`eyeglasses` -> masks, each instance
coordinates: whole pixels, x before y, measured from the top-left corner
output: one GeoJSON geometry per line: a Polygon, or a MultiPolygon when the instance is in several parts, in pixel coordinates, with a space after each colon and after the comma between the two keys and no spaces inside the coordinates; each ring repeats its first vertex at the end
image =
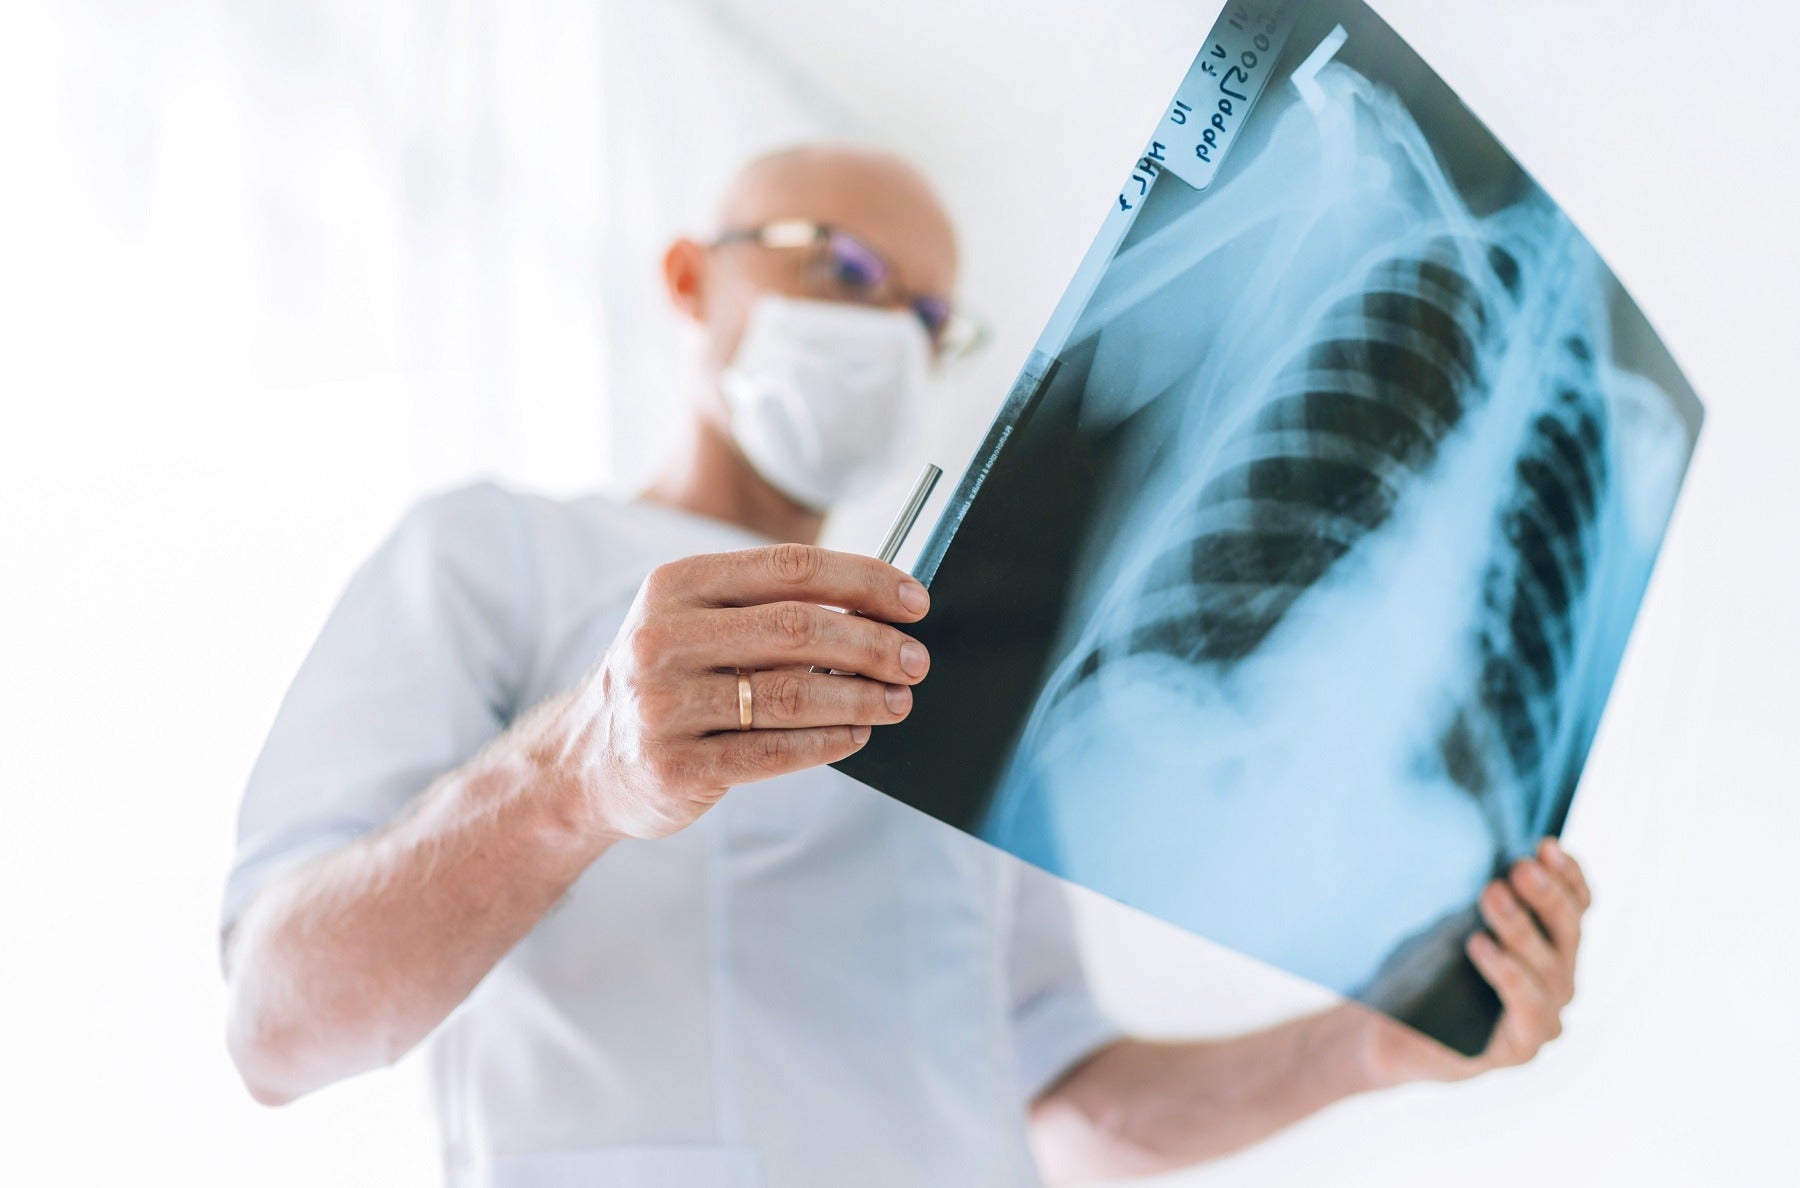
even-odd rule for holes
{"type": "Polygon", "coordinates": [[[810,293],[818,298],[874,305],[906,305],[926,329],[938,361],[944,362],[970,354],[986,340],[985,328],[953,307],[947,298],[930,294],[911,293],[897,286],[894,270],[882,255],[848,232],[806,219],[780,219],[754,227],[725,230],[713,239],[712,247],[748,242],[772,249],[802,249],[808,251],[804,275],[810,293]]]}

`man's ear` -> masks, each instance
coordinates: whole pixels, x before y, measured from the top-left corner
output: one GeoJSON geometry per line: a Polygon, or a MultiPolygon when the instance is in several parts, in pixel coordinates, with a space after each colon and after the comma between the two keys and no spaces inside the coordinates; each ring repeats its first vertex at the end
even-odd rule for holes
{"type": "Polygon", "coordinates": [[[677,310],[695,322],[704,325],[706,321],[705,308],[710,257],[707,249],[696,241],[684,237],[673,242],[666,251],[663,261],[663,272],[666,289],[672,304],[677,310]]]}

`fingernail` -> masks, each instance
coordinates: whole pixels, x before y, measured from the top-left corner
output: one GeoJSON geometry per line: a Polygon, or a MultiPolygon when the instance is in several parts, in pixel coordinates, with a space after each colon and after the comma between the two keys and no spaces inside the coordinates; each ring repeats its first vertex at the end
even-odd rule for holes
{"type": "Polygon", "coordinates": [[[884,694],[886,704],[890,712],[897,714],[905,713],[909,709],[912,702],[912,695],[910,687],[902,685],[887,685],[884,694]]]}
{"type": "Polygon", "coordinates": [[[852,733],[853,741],[859,746],[865,744],[871,736],[872,727],[865,724],[860,724],[852,727],[852,733]]]}
{"type": "Polygon", "coordinates": [[[924,646],[916,641],[909,640],[902,645],[900,652],[900,662],[903,669],[910,676],[919,677],[924,674],[928,666],[928,654],[924,646]]]}
{"type": "Polygon", "coordinates": [[[910,612],[921,615],[929,608],[929,595],[921,583],[911,580],[901,582],[899,589],[899,601],[910,612]]]}

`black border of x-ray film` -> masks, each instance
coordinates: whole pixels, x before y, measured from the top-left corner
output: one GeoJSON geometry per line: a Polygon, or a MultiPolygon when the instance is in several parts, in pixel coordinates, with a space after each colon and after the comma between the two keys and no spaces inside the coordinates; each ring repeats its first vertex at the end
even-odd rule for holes
{"type": "MultiPolygon", "coordinates": [[[[1359,55],[1379,60],[1381,81],[1429,125],[1432,143],[1455,143],[1466,168],[1536,182],[1457,96],[1379,16],[1357,0],[1272,0],[1227,5],[1131,170],[1100,229],[921,550],[912,572],[929,587],[986,484],[1054,385],[1070,335],[1113,258],[1128,239],[1149,185],[1223,185],[1234,173],[1230,149],[1238,130],[1249,125],[1253,105],[1240,105],[1215,133],[1209,159],[1194,167],[1185,154],[1201,147],[1192,134],[1196,115],[1212,106],[1219,76],[1204,69],[1207,47],[1239,44],[1274,25],[1283,45],[1262,63],[1268,71],[1254,80],[1256,94],[1273,78],[1287,85],[1299,69],[1315,69],[1347,43],[1359,55]]],[[[1395,1017],[1469,1055],[1485,1047],[1499,1013],[1498,998],[1466,960],[1459,977],[1395,1017]]],[[[1703,408],[1663,343],[1622,288],[1616,288],[1614,358],[1624,369],[1651,377],[1667,392],[1694,443],[1704,418],[1703,408]]],[[[909,733],[904,725],[879,732],[868,748],[833,766],[926,812],[956,824],[946,807],[959,792],[908,787],[904,737],[909,733]]],[[[1470,932],[1481,926],[1473,909],[1443,921],[1441,928],[1470,932]]],[[[1553,810],[1550,833],[1560,834],[1573,798],[1572,792],[1553,810]]],[[[933,646],[940,670],[946,668],[941,644],[933,646]]]]}

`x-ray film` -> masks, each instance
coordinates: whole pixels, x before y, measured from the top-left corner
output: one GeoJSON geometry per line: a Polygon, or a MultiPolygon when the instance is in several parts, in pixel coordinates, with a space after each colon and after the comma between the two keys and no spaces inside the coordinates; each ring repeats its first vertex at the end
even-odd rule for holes
{"type": "Polygon", "coordinates": [[[1486,1044],[1499,1003],[1464,955],[1482,886],[1562,826],[1698,433],[1702,408],[1663,345],[1585,238],[1447,87],[1377,16],[1355,0],[1231,4],[1194,61],[917,564],[934,610],[918,628],[935,666],[911,716],[839,766],[847,773],[1049,871],[1372,1005],[1466,1053],[1486,1044]]]}

